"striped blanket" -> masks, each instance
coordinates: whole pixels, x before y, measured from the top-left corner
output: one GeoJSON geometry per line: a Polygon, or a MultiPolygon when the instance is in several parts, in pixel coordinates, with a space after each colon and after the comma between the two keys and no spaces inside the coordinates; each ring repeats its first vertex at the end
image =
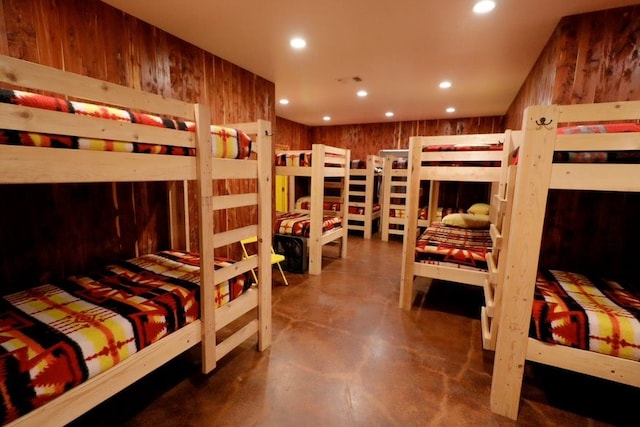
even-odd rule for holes
{"type": "Polygon", "coordinates": [[[461,268],[467,268],[483,270],[487,269],[486,255],[491,251],[492,242],[488,229],[471,229],[446,226],[440,223],[432,223],[416,241],[415,256],[416,261],[431,264],[451,264],[461,268]]]}
{"type": "MultiPolygon", "coordinates": [[[[0,102],[73,114],[140,124],[157,127],[182,130],[191,132],[195,132],[195,123],[191,122],[165,118],[149,114],[139,113],[118,108],[73,101],[69,101],[59,98],[27,92],[0,88],[0,102]]],[[[194,156],[196,150],[184,147],[161,145],[144,142],[132,142],[101,140],[71,136],[66,136],[9,130],[0,130],[0,144],[4,144],[93,150],[194,156]]],[[[213,157],[241,159],[248,158],[251,152],[251,139],[243,132],[236,129],[217,126],[211,126],[213,157]]]]}
{"type": "MultiPolygon", "coordinates": [[[[305,213],[276,213],[276,217],[274,227],[274,234],[292,235],[302,237],[309,237],[311,224],[310,215],[305,213]]],[[[332,229],[337,228],[342,226],[342,221],[341,217],[325,216],[323,218],[322,231],[323,233],[332,229]]]]}
{"type": "MultiPolygon", "coordinates": [[[[2,386],[0,397],[0,420],[3,424],[41,406],[70,389],[117,364],[133,354],[199,318],[199,257],[195,254],[173,251],[166,251],[111,265],[92,275],[71,277],[63,281],[36,287],[0,298],[0,382],[2,386]]],[[[217,287],[215,305],[220,306],[237,297],[250,286],[249,277],[245,274],[217,287]]],[[[233,261],[216,259],[216,269],[228,265],[233,261]]]]}
{"type": "Polygon", "coordinates": [[[530,336],[543,341],[601,353],[633,360],[640,361],[640,285],[636,280],[635,286],[631,283],[618,282],[572,273],[554,270],[540,270],[537,276],[530,332],[530,336]]]}

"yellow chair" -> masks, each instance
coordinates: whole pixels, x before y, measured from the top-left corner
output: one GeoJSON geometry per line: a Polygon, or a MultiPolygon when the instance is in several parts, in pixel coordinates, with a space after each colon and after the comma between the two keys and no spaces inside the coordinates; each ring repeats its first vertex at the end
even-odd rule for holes
{"type": "MultiPolygon", "coordinates": [[[[285,283],[288,287],[288,282],[281,266],[279,263],[285,261],[285,256],[280,254],[275,253],[272,246],[271,249],[271,265],[277,264],[279,270],[285,283]]],[[[253,254],[249,255],[247,250],[246,245],[257,242],[257,236],[253,236],[248,238],[241,240],[241,244],[244,258],[246,259],[257,256],[257,254],[253,254]]],[[[257,276],[254,269],[252,269],[252,274],[257,285],[258,282],[257,276]]]]}

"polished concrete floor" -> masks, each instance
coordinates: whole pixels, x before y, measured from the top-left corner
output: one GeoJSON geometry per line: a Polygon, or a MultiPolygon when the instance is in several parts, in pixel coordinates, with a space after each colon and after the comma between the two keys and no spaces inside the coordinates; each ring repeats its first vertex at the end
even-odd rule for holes
{"type": "Polygon", "coordinates": [[[413,309],[408,313],[397,308],[402,242],[381,242],[378,235],[369,241],[355,235],[349,241],[349,257],[345,260],[332,257],[337,251],[328,248],[320,277],[287,273],[291,286],[285,287],[274,269],[273,308],[273,345],[264,353],[255,352],[255,340],[251,340],[225,357],[212,374],[204,376],[197,370],[198,349],[176,359],[74,422],[75,426],[385,426],[571,426],[638,425],[637,405],[640,400],[640,390],[541,366],[527,366],[518,423],[493,414],[488,408],[493,353],[482,350],[479,317],[482,295],[479,288],[447,283],[434,283],[417,294],[413,309]]]}

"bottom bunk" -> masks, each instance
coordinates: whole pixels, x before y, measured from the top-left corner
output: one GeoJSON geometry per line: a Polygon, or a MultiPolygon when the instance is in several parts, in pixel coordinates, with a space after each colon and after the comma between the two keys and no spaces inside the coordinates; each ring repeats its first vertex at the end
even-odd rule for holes
{"type": "MultiPolygon", "coordinates": [[[[2,337],[2,416],[3,423],[14,421],[21,424],[65,424],[201,341],[200,302],[200,259],[198,254],[180,251],[163,251],[112,264],[99,271],[17,292],[0,298],[0,311],[5,319],[2,337]]],[[[231,276],[215,286],[215,299],[210,303],[215,306],[216,330],[223,328],[234,320],[258,306],[258,297],[248,273],[231,276]]],[[[259,330],[258,319],[253,319],[216,346],[216,361],[259,330]]],[[[221,271],[226,267],[233,267],[234,261],[224,258],[215,258],[215,269],[221,271]]]]}
{"type": "Polygon", "coordinates": [[[346,247],[347,231],[344,226],[343,221],[343,217],[326,215],[322,215],[321,234],[317,241],[310,238],[313,224],[309,213],[301,212],[277,212],[275,216],[274,228],[273,232],[278,235],[285,236],[292,236],[305,238],[309,256],[309,272],[313,271],[311,266],[314,262],[319,268],[321,266],[322,250],[323,246],[329,244],[336,244],[340,245],[340,253],[342,258],[346,258],[346,247]],[[315,254],[315,260],[313,255],[311,254],[315,254]]]}

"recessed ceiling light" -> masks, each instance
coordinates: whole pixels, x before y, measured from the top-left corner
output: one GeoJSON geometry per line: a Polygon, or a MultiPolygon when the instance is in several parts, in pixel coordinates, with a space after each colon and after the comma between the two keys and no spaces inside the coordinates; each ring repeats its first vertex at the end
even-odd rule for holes
{"type": "Polygon", "coordinates": [[[331,119],[331,117],[329,116],[324,116],[323,119],[325,121],[330,121],[331,119]]]}
{"type": "Polygon", "coordinates": [[[390,111],[389,111],[385,113],[385,116],[388,117],[393,117],[394,115],[394,113],[390,111]]]}
{"type": "Polygon", "coordinates": [[[441,83],[440,81],[439,87],[442,89],[446,89],[452,87],[452,83],[449,81],[442,81],[441,83]]]}
{"type": "Polygon", "coordinates": [[[366,97],[368,94],[369,93],[365,90],[360,90],[357,92],[357,96],[360,97],[366,97]]]}
{"type": "Polygon", "coordinates": [[[457,110],[453,107],[448,107],[446,110],[447,113],[452,113],[456,111],[457,110]]]}
{"type": "Polygon", "coordinates": [[[496,4],[494,1],[490,0],[481,0],[474,5],[473,9],[474,13],[478,14],[482,14],[487,13],[491,11],[495,8],[496,4]]]}
{"type": "Polygon", "coordinates": [[[305,46],[306,48],[306,42],[304,39],[297,37],[290,40],[290,46],[296,49],[303,49],[305,46]]]}
{"type": "Polygon", "coordinates": [[[279,102],[281,105],[285,105],[289,104],[289,100],[284,98],[282,100],[281,98],[279,102]]]}

